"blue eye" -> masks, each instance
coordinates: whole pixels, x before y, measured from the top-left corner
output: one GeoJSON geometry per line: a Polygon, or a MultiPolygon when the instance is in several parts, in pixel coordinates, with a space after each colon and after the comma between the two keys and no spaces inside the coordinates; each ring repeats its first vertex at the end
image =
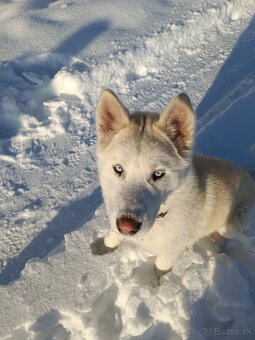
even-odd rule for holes
{"type": "Polygon", "coordinates": [[[114,171],[115,171],[120,177],[123,171],[123,169],[121,165],[117,164],[113,166],[114,171]]]}
{"type": "Polygon", "coordinates": [[[161,170],[159,170],[155,171],[152,175],[152,179],[155,181],[162,178],[165,174],[165,171],[161,170]]]}

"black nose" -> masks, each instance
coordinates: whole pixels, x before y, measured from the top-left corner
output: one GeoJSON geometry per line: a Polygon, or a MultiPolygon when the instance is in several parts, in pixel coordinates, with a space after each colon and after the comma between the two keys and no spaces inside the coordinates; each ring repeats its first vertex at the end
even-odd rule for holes
{"type": "Polygon", "coordinates": [[[132,235],[136,234],[139,230],[142,224],[142,223],[133,218],[126,216],[122,216],[116,220],[117,228],[119,231],[121,233],[125,235],[132,235]]]}

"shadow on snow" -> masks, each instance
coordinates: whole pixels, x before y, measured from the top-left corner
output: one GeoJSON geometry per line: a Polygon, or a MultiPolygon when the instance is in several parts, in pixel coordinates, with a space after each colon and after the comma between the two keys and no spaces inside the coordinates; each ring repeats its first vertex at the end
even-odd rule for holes
{"type": "MultiPolygon", "coordinates": [[[[47,58],[24,56],[10,62],[3,63],[0,68],[0,78],[1,76],[0,91],[1,95],[0,102],[0,143],[10,139],[18,134],[21,125],[19,116],[23,112],[27,112],[33,116],[35,108],[30,111],[25,102],[30,100],[23,94],[27,92],[32,96],[31,92],[38,89],[38,84],[34,83],[31,79],[27,77],[25,73],[34,73],[45,82],[50,82],[53,76],[74,57],[107,30],[110,26],[110,22],[104,18],[93,22],[83,27],[64,40],[57,48],[55,48],[47,58]]],[[[4,147],[0,145],[3,152],[4,147]]]]}
{"type": "Polygon", "coordinates": [[[215,80],[198,106],[197,111],[198,122],[197,125],[197,132],[195,144],[195,151],[220,157],[231,160],[245,167],[255,167],[255,136],[254,132],[255,120],[255,25],[255,19],[254,17],[245,31],[240,36],[234,48],[222,67],[219,72],[215,80]]]}
{"type": "Polygon", "coordinates": [[[61,208],[58,213],[36,237],[21,251],[17,257],[10,260],[0,274],[0,285],[5,285],[19,278],[21,273],[27,262],[33,258],[43,258],[59,246],[64,239],[64,235],[80,228],[87,222],[91,220],[96,210],[102,203],[102,199],[100,187],[96,187],[90,195],[69,203],[68,205],[61,208]]]}

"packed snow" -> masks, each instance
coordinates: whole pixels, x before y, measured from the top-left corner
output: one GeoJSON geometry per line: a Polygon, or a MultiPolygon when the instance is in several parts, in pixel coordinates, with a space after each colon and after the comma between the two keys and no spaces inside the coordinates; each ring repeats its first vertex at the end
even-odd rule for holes
{"type": "MultiPolygon", "coordinates": [[[[195,150],[231,160],[253,171],[255,167],[255,6],[254,0],[185,0],[97,1],[67,0],[2,0],[0,4],[0,133],[1,212],[0,245],[0,338],[11,340],[84,340],[144,339],[151,340],[248,339],[255,339],[255,251],[238,242],[228,241],[225,253],[220,253],[217,245],[209,237],[186,249],[170,272],[161,277],[159,285],[155,285],[153,258],[126,242],[113,252],[102,256],[94,254],[92,245],[106,234],[108,222],[97,177],[95,146],[96,141],[94,112],[100,91],[105,87],[114,90],[131,110],[161,111],[173,95],[185,91],[190,95],[197,114],[197,126],[195,150]]],[[[255,232],[252,228],[247,236],[255,246],[255,232]]]]}

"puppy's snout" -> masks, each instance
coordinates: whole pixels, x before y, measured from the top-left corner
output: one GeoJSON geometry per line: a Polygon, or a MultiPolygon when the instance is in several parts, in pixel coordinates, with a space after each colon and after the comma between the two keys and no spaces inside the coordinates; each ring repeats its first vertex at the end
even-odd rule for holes
{"type": "Polygon", "coordinates": [[[125,216],[122,216],[116,220],[117,228],[119,231],[121,233],[125,235],[132,235],[136,234],[139,230],[142,224],[142,223],[133,218],[125,216]]]}

